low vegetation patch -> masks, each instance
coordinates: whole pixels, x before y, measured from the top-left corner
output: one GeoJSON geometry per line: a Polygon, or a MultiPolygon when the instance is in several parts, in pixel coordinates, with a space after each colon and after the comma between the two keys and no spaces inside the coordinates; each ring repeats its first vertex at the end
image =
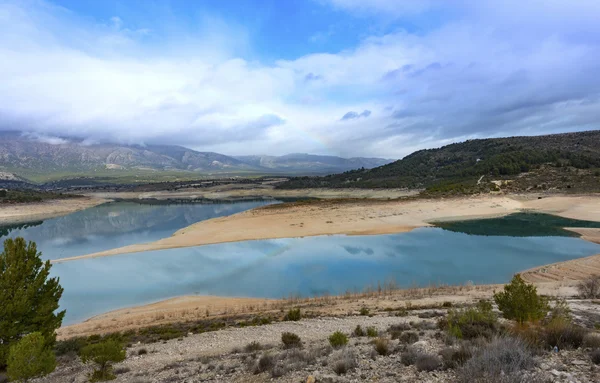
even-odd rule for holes
{"type": "Polygon", "coordinates": [[[451,335],[459,339],[472,339],[481,337],[490,338],[497,334],[499,326],[495,315],[492,310],[492,305],[486,301],[480,301],[476,307],[457,310],[453,309],[449,311],[447,318],[441,319],[438,323],[440,328],[445,330],[451,335]]]}
{"type": "Polygon", "coordinates": [[[416,356],[415,365],[418,371],[433,371],[438,369],[442,366],[442,362],[439,356],[425,353],[422,353],[416,356]]]}
{"type": "Polygon", "coordinates": [[[457,371],[457,383],[472,383],[477,382],[498,383],[521,382],[525,371],[532,369],[536,363],[532,352],[525,342],[517,338],[511,337],[501,337],[493,340],[488,344],[483,347],[457,371]]]}
{"type": "Polygon", "coordinates": [[[339,331],[337,331],[330,335],[328,339],[331,346],[335,348],[340,348],[344,346],[348,343],[348,337],[343,333],[339,331]]]}
{"type": "Polygon", "coordinates": [[[378,338],[374,340],[374,349],[377,353],[378,354],[384,356],[389,355],[390,351],[390,343],[388,339],[383,337],[378,337],[378,338]]]}
{"type": "Polygon", "coordinates": [[[282,333],[281,338],[284,348],[294,348],[301,347],[302,343],[300,337],[296,334],[289,332],[286,332],[282,333]]]}
{"type": "Polygon", "coordinates": [[[365,332],[364,331],[360,325],[357,325],[353,332],[353,335],[357,337],[360,337],[365,336],[365,332]]]}
{"type": "Polygon", "coordinates": [[[369,327],[368,326],[366,333],[368,337],[377,337],[378,335],[378,331],[376,327],[371,327],[373,326],[369,327]]]}
{"type": "Polygon", "coordinates": [[[299,308],[293,308],[295,309],[290,309],[287,313],[284,318],[285,321],[299,321],[302,317],[301,312],[299,308]]]}
{"type": "Polygon", "coordinates": [[[344,348],[333,353],[330,357],[328,363],[336,374],[341,375],[345,374],[350,371],[354,370],[358,365],[357,361],[357,357],[354,351],[347,348],[344,348]]]}

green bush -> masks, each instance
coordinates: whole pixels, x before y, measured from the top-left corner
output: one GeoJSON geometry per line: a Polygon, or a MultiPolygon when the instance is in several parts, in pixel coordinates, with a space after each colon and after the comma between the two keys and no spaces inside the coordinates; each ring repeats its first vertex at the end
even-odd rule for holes
{"type": "Polygon", "coordinates": [[[330,345],[335,348],[339,348],[346,345],[348,342],[348,337],[343,333],[339,331],[336,331],[328,338],[330,345]]]}
{"type": "Polygon", "coordinates": [[[360,325],[357,325],[354,331],[353,332],[354,336],[360,337],[365,336],[365,332],[364,331],[360,325]]]}
{"type": "Polygon", "coordinates": [[[79,355],[80,351],[87,343],[86,338],[82,337],[73,338],[56,342],[54,349],[55,354],[58,356],[69,355],[69,354],[74,355],[79,355]]]}
{"type": "Polygon", "coordinates": [[[26,381],[29,379],[44,376],[52,372],[56,367],[56,362],[55,357],[51,350],[45,344],[45,339],[41,333],[36,332],[27,335],[15,343],[10,346],[7,364],[7,372],[11,381],[26,381]]]}
{"type": "Polygon", "coordinates": [[[285,321],[299,321],[301,318],[301,312],[299,308],[294,308],[296,309],[290,309],[287,313],[284,318],[285,321]]]}
{"type": "Polygon", "coordinates": [[[534,285],[526,283],[518,273],[513,278],[511,282],[504,287],[504,291],[494,294],[494,299],[504,317],[508,319],[515,320],[521,324],[525,322],[540,320],[544,318],[549,310],[548,300],[537,294],[537,289],[534,285]]]}
{"type": "Polygon", "coordinates": [[[58,312],[58,303],[63,291],[57,278],[49,278],[51,266],[49,261],[43,262],[34,242],[27,243],[22,237],[4,240],[4,250],[0,255],[0,371],[6,366],[10,345],[19,340],[24,335],[33,331],[40,332],[44,338],[46,345],[53,346],[55,339],[55,330],[60,327],[65,311],[58,312]]]}
{"type": "Polygon", "coordinates": [[[285,348],[292,348],[301,347],[301,341],[300,337],[296,334],[289,332],[284,332],[281,337],[282,343],[283,343],[285,348]]]}
{"type": "Polygon", "coordinates": [[[363,306],[360,310],[360,315],[364,316],[368,316],[370,312],[368,308],[364,307],[363,306]]]}
{"type": "Polygon", "coordinates": [[[121,344],[114,340],[106,340],[99,343],[87,345],[81,351],[81,358],[84,363],[93,362],[97,364],[98,368],[94,370],[90,378],[91,383],[92,382],[112,380],[116,378],[112,369],[112,363],[116,363],[125,360],[126,356],[126,353],[121,344]]]}
{"type": "Polygon", "coordinates": [[[378,336],[378,332],[376,328],[374,327],[368,327],[366,333],[368,337],[376,337],[378,336]]]}
{"type": "Polygon", "coordinates": [[[497,319],[492,310],[491,304],[486,301],[480,301],[475,308],[467,308],[460,310],[450,310],[446,319],[439,322],[440,327],[448,331],[449,334],[459,339],[471,339],[481,337],[489,338],[496,334],[498,326],[497,319]]]}

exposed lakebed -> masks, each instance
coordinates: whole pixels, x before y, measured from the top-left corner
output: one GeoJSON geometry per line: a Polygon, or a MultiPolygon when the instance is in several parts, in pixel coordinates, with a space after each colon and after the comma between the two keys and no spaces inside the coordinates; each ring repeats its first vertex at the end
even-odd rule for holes
{"type": "MultiPolygon", "coordinates": [[[[55,264],[51,272],[59,277],[65,290],[61,302],[61,307],[67,309],[65,324],[76,322],[110,310],[148,303],[176,296],[193,294],[279,298],[291,295],[311,296],[356,291],[391,280],[403,286],[424,285],[431,283],[460,284],[470,281],[477,283],[503,283],[516,272],[537,266],[600,253],[600,245],[584,241],[556,228],[565,223],[552,216],[529,215],[516,217],[522,227],[515,232],[499,230],[499,226],[511,227],[519,223],[506,224],[505,220],[515,220],[515,216],[491,220],[468,221],[468,227],[445,223],[450,231],[439,228],[421,228],[408,233],[367,236],[327,236],[249,241],[129,254],[55,264]],[[544,230],[532,229],[542,221],[544,230]]],[[[36,242],[45,259],[53,259],[90,253],[135,243],[148,242],[171,235],[174,231],[201,220],[234,213],[272,202],[257,201],[239,203],[188,205],[147,205],[125,202],[103,205],[27,227],[13,228],[8,235],[19,235],[36,242]]],[[[569,222],[569,226],[579,226],[576,222],[569,222]]]]}

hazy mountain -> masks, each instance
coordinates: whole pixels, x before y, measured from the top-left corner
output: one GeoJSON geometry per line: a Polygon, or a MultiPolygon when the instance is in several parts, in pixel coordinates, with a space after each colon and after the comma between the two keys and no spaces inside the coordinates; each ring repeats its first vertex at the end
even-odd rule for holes
{"type": "Polygon", "coordinates": [[[367,158],[357,157],[348,159],[334,156],[325,156],[297,153],[280,156],[255,155],[249,156],[236,156],[235,158],[248,164],[257,167],[285,172],[285,171],[294,172],[341,172],[356,169],[364,168],[368,169],[376,167],[392,162],[392,160],[377,158],[367,158]]]}
{"type": "Polygon", "coordinates": [[[358,170],[322,177],[301,177],[295,178],[279,186],[283,188],[334,187],[348,188],[355,187],[369,188],[402,187],[419,188],[444,183],[472,181],[484,176],[491,178],[513,177],[542,167],[558,169],[600,169],[600,130],[594,131],[538,136],[514,137],[470,140],[465,142],[452,144],[436,149],[421,150],[413,153],[400,160],[369,170],[358,170]]]}
{"type": "Polygon", "coordinates": [[[18,173],[23,172],[48,173],[85,173],[102,169],[127,170],[186,171],[207,173],[222,172],[246,172],[263,173],[326,174],[361,168],[371,168],[389,162],[388,160],[365,158],[346,159],[332,156],[316,156],[304,154],[294,154],[280,157],[264,156],[253,156],[233,157],[211,152],[200,152],[180,146],[172,145],[126,145],[105,143],[101,144],[88,144],[80,140],[31,136],[24,135],[18,132],[1,132],[0,137],[0,171],[18,173]]]}

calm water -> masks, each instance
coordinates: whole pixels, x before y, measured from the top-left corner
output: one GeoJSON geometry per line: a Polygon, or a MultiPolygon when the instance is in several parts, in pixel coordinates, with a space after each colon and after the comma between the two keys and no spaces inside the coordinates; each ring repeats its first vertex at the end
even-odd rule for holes
{"type": "Polygon", "coordinates": [[[93,253],[127,245],[150,242],[170,236],[176,231],[199,221],[234,214],[260,206],[278,202],[276,201],[253,201],[249,202],[205,204],[186,204],[156,205],[127,202],[108,203],[61,217],[22,225],[0,227],[0,240],[7,236],[13,237],[20,236],[36,242],[45,259],[56,259],[93,253]]]}
{"type": "MultiPolygon", "coordinates": [[[[497,221],[481,220],[468,226],[477,228],[477,235],[435,228],[425,228],[402,234],[371,236],[329,236],[241,242],[131,254],[69,262],[53,265],[52,274],[60,277],[64,292],[60,306],[68,310],[64,323],[72,323],[109,310],[148,303],[176,296],[190,294],[281,298],[290,294],[308,296],[343,293],[348,290],[362,290],[367,286],[391,280],[404,286],[434,283],[460,284],[470,281],[477,283],[499,283],[507,281],[516,272],[536,266],[600,253],[600,246],[574,237],[551,236],[531,230],[528,237],[490,236],[497,227],[497,221]]],[[[203,205],[141,205],[133,203],[118,203],[105,205],[10,232],[10,236],[21,235],[36,242],[46,258],[50,259],[84,254],[135,243],[152,241],[170,235],[178,229],[201,220],[234,213],[261,205],[266,202],[246,202],[233,204],[203,205]]]]}

